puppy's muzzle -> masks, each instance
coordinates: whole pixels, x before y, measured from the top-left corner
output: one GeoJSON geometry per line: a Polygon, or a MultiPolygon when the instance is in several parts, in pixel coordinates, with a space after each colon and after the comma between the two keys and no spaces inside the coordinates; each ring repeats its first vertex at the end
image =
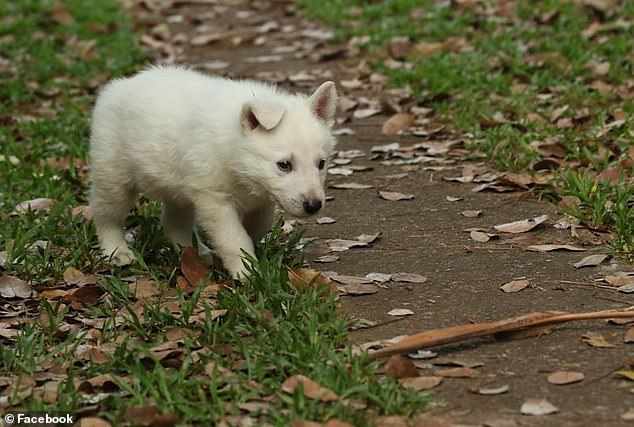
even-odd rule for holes
{"type": "Polygon", "coordinates": [[[322,207],[322,203],[321,200],[315,199],[317,200],[307,200],[303,202],[303,207],[305,212],[310,215],[314,214],[319,211],[322,207]]]}

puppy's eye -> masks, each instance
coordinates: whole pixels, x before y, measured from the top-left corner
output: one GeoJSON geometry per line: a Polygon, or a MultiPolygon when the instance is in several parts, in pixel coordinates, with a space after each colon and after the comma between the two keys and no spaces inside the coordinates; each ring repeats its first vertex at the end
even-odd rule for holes
{"type": "Polygon", "coordinates": [[[291,172],[292,170],[292,165],[290,161],[288,160],[282,160],[278,162],[277,161],[277,165],[280,170],[284,172],[291,172]]]}
{"type": "Polygon", "coordinates": [[[325,161],[324,159],[320,159],[318,166],[318,167],[321,171],[325,166],[325,161]]]}

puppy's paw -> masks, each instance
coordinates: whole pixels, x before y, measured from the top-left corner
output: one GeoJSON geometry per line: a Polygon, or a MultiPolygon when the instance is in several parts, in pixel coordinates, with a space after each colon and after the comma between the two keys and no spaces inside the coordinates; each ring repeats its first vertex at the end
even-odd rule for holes
{"type": "Polygon", "coordinates": [[[111,259],[111,263],[116,266],[124,266],[132,264],[135,260],[135,256],[129,248],[123,249],[117,249],[111,259]]]}

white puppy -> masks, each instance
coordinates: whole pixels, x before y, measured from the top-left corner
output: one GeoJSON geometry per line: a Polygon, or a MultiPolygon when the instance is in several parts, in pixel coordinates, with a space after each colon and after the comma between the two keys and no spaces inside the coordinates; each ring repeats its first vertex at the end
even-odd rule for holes
{"type": "Polygon", "coordinates": [[[191,245],[194,221],[203,229],[228,271],[236,277],[247,274],[241,259],[242,249],[254,257],[254,247],[270,229],[275,204],[294,216],[315,214],[325,203],[324,185],[327,161],[335,143],[331,133],[337,101],[336,87],[332,82],[323,83],[310,97],[287,93],[272,86],[252,81],[236,81],[208,76],[186,69],[174,67],[153,67],[130,78],[112,81],[101,92],[93,113],[90,155],[92,179],[90,201],[101,249],[119,265],[130,263],[134,258],[123,237],[123,222],[140,193],[163,202],[162,224],[167,235],[177,245],[191,245]]]}

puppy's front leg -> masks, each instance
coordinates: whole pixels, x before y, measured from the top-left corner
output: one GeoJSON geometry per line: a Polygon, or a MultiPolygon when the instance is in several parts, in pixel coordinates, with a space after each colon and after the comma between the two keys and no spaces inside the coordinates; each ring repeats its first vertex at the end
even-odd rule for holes
{"type": "Polygon", "coordinates": [[[230,202],[205,200],[205,201],[197,203],[196,210],[198,222],[213,244],[213,248],[222,260],[225,267],[235,278],[245,277],[249,276],[247,270],[242,261],[242,249],[255,258],[254,246],[250,237],[242,224],[241,218],[235,208],[230,202]]]}

